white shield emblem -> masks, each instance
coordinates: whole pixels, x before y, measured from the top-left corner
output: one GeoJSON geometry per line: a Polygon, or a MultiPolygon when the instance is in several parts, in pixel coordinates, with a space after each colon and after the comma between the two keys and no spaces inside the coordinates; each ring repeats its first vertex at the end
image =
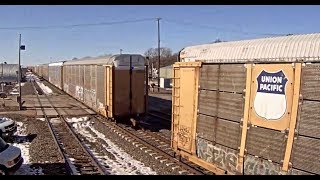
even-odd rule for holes
{"type": "Polygon", "coordinates": [[[282,70],[274,73],[268,72],[267,72],[263,70],[259,75],[257,78],[258,87],[257,88],[257,92],[254,101],[254,109],[258,116],[262,117],[268,120],[277,120],[279,119],[285,114],[287,107],[285,91],[285,86],[288,80],[282,70]]]}

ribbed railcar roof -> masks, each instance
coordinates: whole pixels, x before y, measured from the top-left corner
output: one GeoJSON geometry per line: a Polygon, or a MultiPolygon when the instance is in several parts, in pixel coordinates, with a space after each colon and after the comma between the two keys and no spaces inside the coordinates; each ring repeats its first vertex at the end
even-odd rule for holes
{"type": "Polygon", "coordinates": [[[180,58],[182,62],[185,62],[198,60],[206,62],[229,63],[236,62],[259,61],[289,61],[287,62],[295,61],[298,59],[303,59],[306,61],[319,61],[320,53],[320,33],[314,33],[312,34],[296,35],[276,37],[247,40],[207,44],[185,47],[180,53],[180,58]]]}
{"type": "Polygon", "coordinates": [[[114,56],[108,56],[92,57],[84,58],[77,60],[70,60],[65,62],[64,65],[74,65],[79,64],[77,65],[84,64],[92,64],[103,65],[112,64],[116,55],[114,56]]]}
{"type": "Polygon", "coordinates": [[[128,56],[133,56],[139,58],[139,56],[141,60],[144,60],[144,58],[142,55],[136,54],[117,54],[119,55],[105,56],[93,57],[76,60],[73,60],[67,61],[63,64],[65,65],[72,65],[89,64],[106,65],[113,65],[115,61],[121,61],[126,59],[130,57],[128,56]]]}

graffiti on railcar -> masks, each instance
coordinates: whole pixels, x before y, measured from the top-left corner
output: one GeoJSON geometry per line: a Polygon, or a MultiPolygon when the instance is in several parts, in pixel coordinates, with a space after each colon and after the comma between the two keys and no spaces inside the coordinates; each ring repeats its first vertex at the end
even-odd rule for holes
{"type": "Polygon", "coordinates": [[[223,169],[229,172],[228,173],[236,174],[241,171],[241,166],[237,165],[238,159],[238,151],[217,144],[213,145],[213,142],[211,142],[201,138],[197,138],[197,153],[198,157],[208,162],[216,165],[222,169],[223,169]]]}

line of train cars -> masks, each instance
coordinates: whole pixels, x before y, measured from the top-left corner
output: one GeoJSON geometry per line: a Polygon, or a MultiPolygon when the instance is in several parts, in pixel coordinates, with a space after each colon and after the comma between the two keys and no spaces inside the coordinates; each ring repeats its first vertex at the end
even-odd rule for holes
{"type": "MultiPolygon", "coordinates": [[[[179,61],[173,65],[173,70],[171,146],[177,156],[181,156],[217,174],[320,174],[320,75],[320,33],[297,35],[208,44],[186,47],[179,52],[179,61]]],[[[143,56],[119,55],[110,59],[98,60],[69,61],[62,63],[47,65],[35,71],[60,88],[94,108],[100,110],[107,116],[145,112],[143,106],[145,97],[144,60],[143,56]],[[133,70],[131,76],[128,69],[130,56],[133,64],[142,70],[133,70]],[[130,100],[129,89],[135,96],[130,100]],[[44,74],[41,70],[48,71],[49,75],[44,74]],[[126,70],[121,71],[121,63],[126,70]]]]}
{"type": "Polygon", "coordinates": [[[140,118],[144,116],[146,111],[147,86],[146,61],[145,57],[137,54],[122,54],[118,55],[94,57],[44,64],[34,66],[32,70],[37,74],[54,85],[98,112],[99,113],[109,118],[120,119],[127,119],[131,118],[132,123],[136,124],[140,118]]]}

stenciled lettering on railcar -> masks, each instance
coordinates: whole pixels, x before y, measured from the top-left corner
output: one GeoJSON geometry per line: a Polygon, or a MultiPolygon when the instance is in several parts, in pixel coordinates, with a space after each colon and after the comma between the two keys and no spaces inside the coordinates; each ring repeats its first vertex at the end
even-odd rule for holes
{"type": "Polygon", "coordinates": [[[282,70],[275,72],[267,72],[264,70],[257,76],[257,92],[254,101],[254,109],[257,114],[258,115],[268,120],[277,120],[281,118],[285,114],[287,107],[286,95],[285,90],[288,80],[282,70]]]}

